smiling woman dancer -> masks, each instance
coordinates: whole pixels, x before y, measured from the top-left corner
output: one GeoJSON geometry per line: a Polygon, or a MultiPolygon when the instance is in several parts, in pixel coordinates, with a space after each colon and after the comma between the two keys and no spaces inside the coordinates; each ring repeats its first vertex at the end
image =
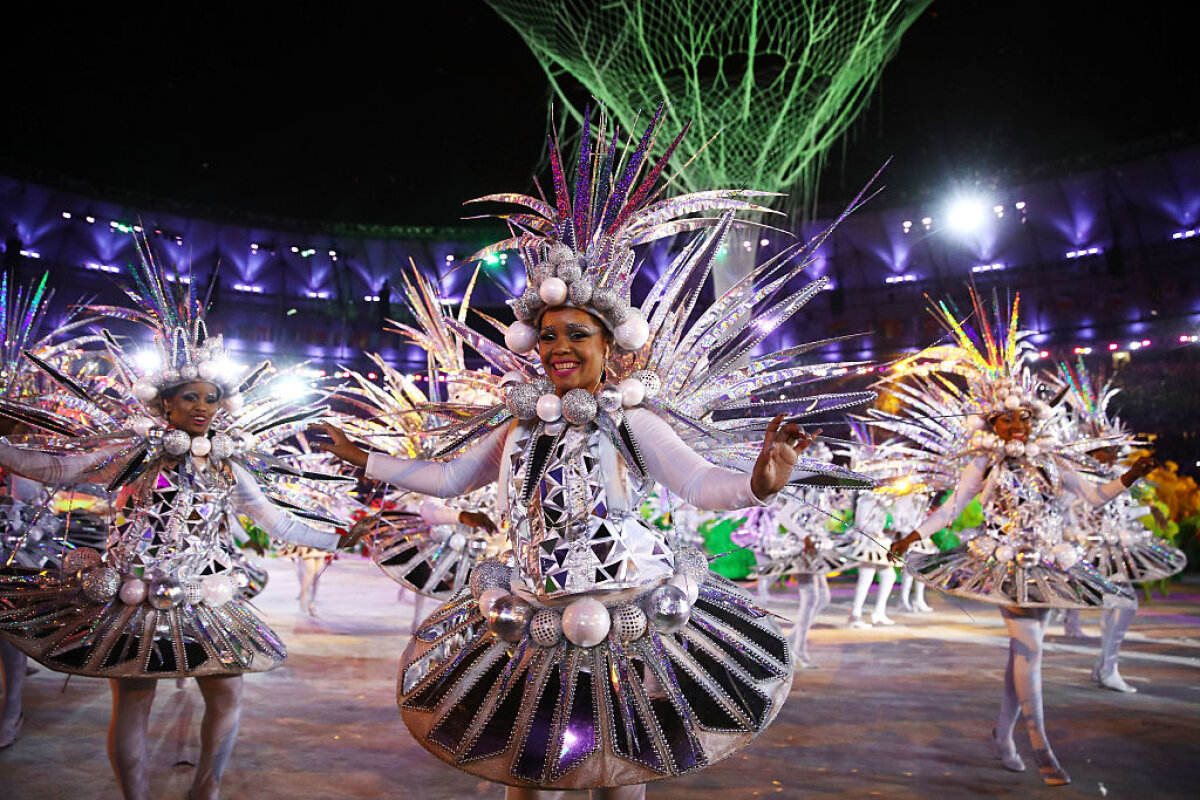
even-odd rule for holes
{"type": "Polygon", "coordinates": [[[124,798],[145,800],[151,796],[146,736],[158,680],[195,677],[205,701],[200,756],[188,797],[216,798],[241,722],[242,673],[271,669],[284,661],[286,648],[243,599],[250,582],[233,551],[233,514],[245,514],[276,539],[330,549],[339,543],[333,528],[340,523],[306,502],[283,498],[289,481],[301,479],[310,486],[332,476],[298,470],[271,455],[277,443],[324,413],[321,408],[300,408],[274,397],[267,379],[247,403],[242,398],[268,370],[263,364],[244,383],[229,364],[220,336],[208,338],[200,305],[191,296],[176,306],[162,270],[146,258],[137,273],[136,309],[106,309],[152,327],[163,366],[142,378],[106,332],[109,392],[94,391],[46,365],[42,366],[70,396],[71,418],[40,408],[14,409],[30,426],[55,433],[0,441],[0,466],[53,487],[98,482],[119,495],[106,554],[83,548],[71,552],[60,570],[0,569],[0,635],[52,670],[111,680],[113,705],[107,750],[124,798]],[[253,434],[237,424],[253,419],[253,434]]]}
{"type": "Polygon", "coordinates": [[[879,415],[882,425],[928,447],[907,463],[913,472],[932,485],[961,469],[952,496],[912,532],[893,545],[892,554],[901,558],[914,543],[949,525],[977,495],[984,508],[984,534],[946,553],[913,558],[912,567],[926,579],[949,593],[999,605],[1010,639],[1003,700],[993,735],[999,758],[1006,770],[1025,771],[1012,736],[1018,716],[1024,716],[1040,774],[1048,786],[1071,782],[1050,748],[1043,721],[1041,674],[1043,640],[1050,609],[1106,606],[1131,603],[1130,591],[1106,579],[1081,560],[1081,550],[1063,536],[1067,497],[1077,497],[1092,505],[1104,505],[1154,468],[1153,460],[1141,460],[1119,478],[1098,486],[1077,471],[1090,465],[1086,453],[1098,445],[1097,439],[1064,440],[1061,426],[1051,423],[1059,410],[1039,396],[1054,390],[1036,381],[1026,365],[1030,350],[1017,326],[1017,302],[1006,322],[997,311],[990,315],[976,297],[974,318],[980,332],[978,341],[946,307],[939,307],[943,321],[958,345],[932,348],[899,365],[900,374],[932,376],[894,387],[912,416],[879,415]],[[965,381],[965,388],[947,378],[952,374],[965,381]]]}
{"type": "Polygon", "coordinates": [[[749,744],[776,716],[791,683],[791,652],[777,625],[738,588],[709,570],[704,556],[643,520],[638,509],[656,481],[698,509],[730,509],[766,503],[792,482],[861,482],[835,467],[800,457],[812,438],[777,414],[853,405],[871,396],[830,395],[750,405],[751,395],[812,370],[791,360],[802,347],[757,358],[745,354],[821,288],[808,286],[798,295],[781,290],[803,265],[781,259],[762,266],[687,328],[688,318],[738,209],[752,209],[749,191],[710,192],[652,203],[665,159],[651,168],[644,157],[661,120],[661,108],[634,150],[622,157],[602,120],[596,141],[584,136],[573,193],[568,190],[559,152],[552,142],[556,206],[518,194],[484,198],[518,203],[536,211],[505,217],[526,233],[486,249],[476,258],[517,247],[526,265],[527,289],[512,305],[519,320],[506,329],[506,351],[462,326],[463,336],[505,375],[505,400],[469,421],[438,463],[367,454],[330,427],[330,451],[365,468],[368,475],[417,492],[446,497],[496,482],[511,552],[504,558],[479,562],[466,592],[455,595],[417,630],[402,663],[397,696],[406,724],[425,748],[462,770],[509,785],[509,798],[535,797],[539,790],[592,789],[594,798],[640,798],[644,783],[704,768],[749,744]],[[640,309],[629,304],[636,267],[632,245],[683,230],[711,228],[668,265],[640,309]],[[677,220],[686,213],[727,210],[720,218],[677,220]]]}

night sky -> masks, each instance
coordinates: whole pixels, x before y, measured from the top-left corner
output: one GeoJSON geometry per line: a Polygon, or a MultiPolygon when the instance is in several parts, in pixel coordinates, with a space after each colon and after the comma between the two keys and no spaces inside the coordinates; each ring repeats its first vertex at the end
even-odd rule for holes
{"type": "MultiPolygon", "coordinates": [[[[404,224],[454,224],[463,199],[499,189],[525,189],[542,151],[548,89],[543,73],[518,36],[482,2],[397,4],[384,16],[364,5],[325,13],[295,3],[276,13],[157,6],[153,12],[130,17],[131,6],[110,6],[77,12],[46,4],[21,26],[8,25],[0,53],[8,92],[0,129],[0,171],[22,176],[52,175],[213,208],[285,217],[404,224]]],[[[898,56],[885,70],[881,89],[822,181],[822,198],[832,203],[850,196],[884,159],[894,155],[882,203],[900,203],[962,183],[1001,184],[1103,162],[1150,138],[1199,139],[1200,107],[1194,100],[1194,27],[1168,3],[1141,2],[1110,12],[1105,4],[1049,1],[983,2],[937,0],[908,34],[898,56]]]]}

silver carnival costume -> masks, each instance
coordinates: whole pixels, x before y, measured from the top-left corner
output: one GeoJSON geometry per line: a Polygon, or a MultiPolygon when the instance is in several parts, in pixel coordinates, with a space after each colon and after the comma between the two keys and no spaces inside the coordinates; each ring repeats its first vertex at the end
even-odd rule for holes
{"type": "MultiPolygon", "coordinates": [[[[521,233],[476,255],[519,249],[527,268],[527,290],[511,304],[519,320],[506,329],[507,352],[460,325],[462,336],[505,376],[504,401],[459,426],[461,435],[441,451],[441,464],[371,455],[367,475],[425,494],[449,497],[496,481],[512,559],[482,561],[472,574],[470,592],[456,594],[418,629],[402,663],[397,697],[405,722],[419,741],[436,756],[477,776],[531,790],[630,786],[701,769],[746,746],[773,720],[791,682],[791,651],[773,620],[733,584],[711,572],[699,550],[675,546],[638,511],[655,481],[700,510],[758,506],[746,473],[762,441],[763,419],[780,413],[813,415],[863,402],[869,395],[820,395],[756,402],[753,393],[816,377],[819,369],[795,361],[810,344],[755,358],[754,347],[821,289],[822,280],[794,293],[784,288],[805,264],[801,247],[762,266],[687,324],[737,210],[762,210],[747,200],[763,193],[733,189],[657,201],[659,177],[679,138],[652,168],[645,157],[661,120],[661,108],[640,140],[623,154],[602,120],[596,140],[584,135],[571,191],[557,146],[551,142],[554,203],[510,193],[480,199],[516,203],[526,209],[504,218],[521,233]],[[615,344],[606,365],[607,379],[596,392],[573,388],[561,397],[524,354],[536,347],[541,310],[568,305],[585,310],[610,330],[615,344]],[[667,266],[638,309],[628,300],[638,266],[633,246],[680,232],[708,229],[667,266]],[[685,214],[714,211],[721,216],[681,219],[685,214]]],[[[796,483],[862,485],[859,476],[803,457],[791,479],[796,483]]]]}
{"type": "MultiPolygon", "coordinates": [[[[1120,585],[1162,580],[1176,574],[1186,566],[1186,557],[1180,549],[1153,534],[1140,520],[1150,512],[1130,494],[1122,494],[1100,508],[1079,502],[1071,506],[1068,526],[1064,535],[1083,549],[1083,560],[1103,575],[1120,585]]],[[[1116,457],[1119,447],[1127,450],[1131,440],[1118,419],[1110,415],[1109,404],[1118,391],[1110,382],[1089,374],[1081,358],[1074,368],[1060,363],[1059,377],[1067,389],[1066,399],[1071,413],[1066,423],[1070,435],[1089,438],[1110,437],[1114,454],[1109,465],[1096,462],[1094,473],[1110,480],[1122,472],[1116,457]]],[[[1104,608],[1101,614],[1101,652],[1092,671],[1092,678],[1103,688],[1130,693],[1138,691],[1123,680],[1118,670],[1120,647],[1137,610],[1136,595],[1132,605],[1104,608]]]]}
{"type": "Polygon", "coordinates": [[[97,482],[118,496],[106,554],[76,548],[58,568],[39,570],[10,566],[0,571],[0,635],[49,668],[60,672],[113,679],[114,710],[109,735],[109,755],[125,798],[150,797],[146,728],[158,678],[196,677],[205,700],[200,756],[189,796],[215,798],[238,731],[241,703],[241,674],[277,667],[287,655],[283,644],[243,598],[250,578],[238,568],[232,535],[235,513],[245,514],[276,539],[333,549],[340,539],[333,529],[339,522],[289,488],[302,485],[330,492],[347,486],[345,479],[306,471],[275,455],[276,446],[325,412],[320,406],[298,407],[274,393],[268,363],[241,377],[229,362],[220,336],[208,337],[202,307],[189,283],[187,296],[177,302],[162,270],[144,250],[142,263],[132,266],[137,287],[128,291],[134,308],[97,307],[93,311],[143,324],[153,332],[161,367],[144,376],[109,331],[102,331],[104,350],[94,357],[108,366],[102,377],[84,384],[35,356],[27,356],[60,387],[56,396],[9,407],[6,414],[48,433],[0,441],[0,466],[40,482],[58,486],[97,482]],[[165,393],[196,380],[217,387],[216,429],[195,437],[165,425],[165,393]]]}
{"type": "Polygon", "coordinates": [[[993,736],[1001,764],[1014,772],[1026,769],[1012,738],[1018,717],[1024,717],[1041,777],[1050,786],[1071,782],[1051,749],[1044,726],[1041,690],[1042,644],[1050,609],[1126,605],[1132,601],[1130,591],[1106,578],[1083,560],[1080,548],[1063,535],[1066,499],[1072,495],[1099,506],[1125,490],[1122,479],[1097,486],[1079,472],[1088,466],[1087,452],[1106,445],[1105,438],[1067,440],[1054,416],[1062,411],[1048,400],[1055,390],[1033,377],[1028,365],[1032,348],[1018,327],[1019,297],[1006,316],[994,300],[991,314],[973,293],[974,307],[970,322],[943,303],[935,311],[954,343],[931,348],[898,364],[886,386],[906,408],[898,414],[875,412],[879,425],[913,442],[900,456],[914,478],[934,488],[953,486],[953,494],[896,548],[901,551],[918,536],[923,540],[952,523],[972,499],[979,495],[984,513],[983,533],[957,548],[931,556],[914,556],[908,563],[926,580],[948,593],[999,605],[1010,639],[1003,700],[993,736]]]}

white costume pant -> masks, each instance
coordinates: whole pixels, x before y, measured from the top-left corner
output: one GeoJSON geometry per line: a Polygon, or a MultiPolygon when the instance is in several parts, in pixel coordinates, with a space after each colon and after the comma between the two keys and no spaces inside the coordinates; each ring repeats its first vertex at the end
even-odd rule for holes
{"type": "Polygon", "coordinates": [[[807,649],[808,634],[818,614],[830,603],[831,595],[826,576],[821,573],[796,574],[799,588],[799,605],[795,628],[792,635],[792,648],[799,662],[811,664],[807,649]]]}
{"type": "MultiPolygon", "coordinates": [[[[150,799],[147,742],[149,717],[158,681],[154,679],[132,678],[111,680],[113,710],[108,735],[108,754],[124,800],[146,800],[150,799]]],[[[201,748],[194,778],[188,793],[189,800],[216,800],[219,796],[219,785],[235,744],[240,724],[243,684],[241,675],[201,677],[196,679],[205,703],[205,710],[201,726],[201,748]]]]}
{"type": "Polygon", "coordinates": [[[890,566],[881,566],[866,562],[857,562],[858,577],[851,614],[852,618],[860,618],[871,584],[878,575],[878,586],[876,602],[872,617],[872,621],[886,620],[886,606],[895,582],[895,570],[890,566]]]}
{"type": "Polygon", "coordinates": [[[1041,670],[1044,637],[1051,610],[1002,607],[1001,612],[1010,638],[1008,658],[1005,674],[1005,688],[994,737],[1006,766],[1010,758],[1019,764],[1013,736],[1018,716],[1023,716],[1040,773],[1047,782],[1068,782],[1069,778],[1058,763],[1046,735],[1043,712],[1041,670]]]}

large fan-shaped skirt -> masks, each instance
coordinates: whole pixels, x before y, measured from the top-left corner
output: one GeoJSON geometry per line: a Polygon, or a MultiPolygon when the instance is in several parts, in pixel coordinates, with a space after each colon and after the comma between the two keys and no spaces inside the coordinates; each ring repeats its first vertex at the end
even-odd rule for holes
{"type": "Polygon", "coordinates": [[[1179,572],[1186,566],[1187,560],[1183,551],[1158,537],[1147,534],[1132,541],[1111,543],[1103,541],[1093,541],[1085,545],[1084,560],[1090,564],[1101,574],[1118,583],[1135,583],[1155,581],[1167,578],[1179,572]]]}
{"type": "Polygon", "coordinates": [[[553,789],[583,789],[644,783],[702,769],[744,748],[771,723],[783,704],[791,685],[791,654],[777,624],[738,587],[711,572],[706,577],[688,622],[674,633],[660,633],[651,628],[641,637],[625,642],[614,633],[596,647],[583,648],[562,640],[550,647],[537,647],[528,634],[516,644],[508,644],[489,632],[474,597],[463,591],[424,621],[405,653],[398,683],[398,701],[405,723],[418,741],[435,756],[473,775],[505,784],[553,789]]]}
{"type": "Polygon", "coordinates": [[[825,574],[846,569],[849,564],[848,559],[838,548],[830,546],[824,547],[818,546],[814,551],[809,551],[800,544],[794,551],[783,554],[776,554],[774,558],[759,554],[757,567],[754,574],[756,578],[776,579],[795,574],[825,574]]]}
{"type": "Polygon", "coordinates": [[[366,538],[372,560],[383,572],[398,583],[422,595],[445,600],[467,585],[471,571],[481,558],[498,553],[504,539],[466,526],[430,525],[419,516],[402,512],[385,512],[365,519],[357,524],[368,528],[366,538]]]}
{"type": "Polygon", "coordinates": [[[977,539],[959,547],[931,555],[910,556],[907,562],[917,575],[931,585],[952,595],[1003,606],[1033,608],[1085,608],[1127,606],[1136,601],[1129,588],[1104,576],[1091,565],[1082,561],[1067,570],[1047,559],[1039,559],[1034,563],[1020,564],[1016,558],[1002,561],[977,544],[977,539]]]}
{"type": "Polygon", "coordinates": [[[228,675],[269,670],[284,662],[287,650],[277,636],[242,598],[217,605],[185,602],[161,611],[144,602],[128,606],[117,597],[102,603],[90,602],[81,592],[79,577],[50,570],[10,567],[0,571],[0,634],[29,656],[52,670],[83,676],[109,678],[171,678],[228,675]]]}

